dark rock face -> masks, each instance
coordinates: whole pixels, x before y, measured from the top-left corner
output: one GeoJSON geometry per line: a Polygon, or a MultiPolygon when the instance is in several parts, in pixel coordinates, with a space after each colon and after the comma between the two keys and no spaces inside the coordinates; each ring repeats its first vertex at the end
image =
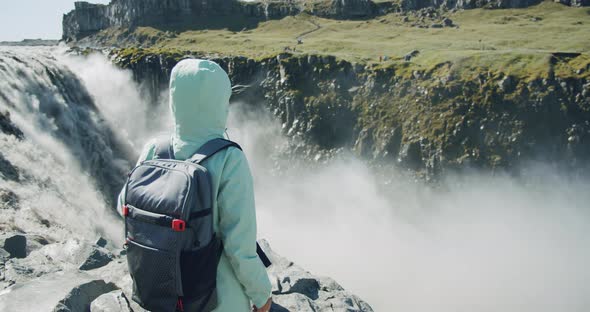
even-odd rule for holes
{"type": "Polygon", "coordinates": [[[115,284],[107,283],[102,280],[93,280],[86,283],[74,287],[57,305],[53,310],[57,312],[72,312],[88,310],[90,304],[98,297],[102,294],[115,290],[116,288],[115,284]]]}
{"type": "Polygon", "coordinates": [[[11,181],[18,181],[20,177],[20,175],[18,169],[0,153],[0,175],[4,178],[11,181]]]}
{"type": "Polygon", "coordinates": [[[106,265],[113,260],[113,255],[109,252],[100,248],[93,248],[90,254],[86,260],[80,265],[79,269],[84,271],[87,270],[91,270],[96,269],[102,267],[106,265]]]}
{"type": "Polygon", "coordinates": [[[15,235],[11,235],[3,239],[3,249],[8,252],[11,258],[17,258],[21,259],[27,257],[27,238],[23,235],[17,234],[15,235]]]}
{"type": "MultiPolygon", "coordinates": [[[[21,130],[19,129],[11,122],[9,114],[0,112],[0,132],[2,132],[6,134],[12,135],[18,138],[19,139],[23,139],[24,136],[21,130]]],[[[4,98],[4,96],[0,90],[0,97],[4,98]]],[[[8,102],[7,98],[5,102],[8,102]]]]}
{"type": "Polygon", "coordinates": [[[326,16],[337,18],[364,18],[369,17],[375,14],[376,10],[376,6],[372,1],[368,0],[333,0],[330,7],[329,14],[326,16]]]}
{"type": "Polygon", "coordinates": [[[405,10],[415,10],[432,7],[436,8],[457,9],[471,9],[484,7],[487,8],[522,8],[537,4],[541,2],[541,0],[446,0],[442,1],[434,0],[402,0],[402,8],[405,10]]]}

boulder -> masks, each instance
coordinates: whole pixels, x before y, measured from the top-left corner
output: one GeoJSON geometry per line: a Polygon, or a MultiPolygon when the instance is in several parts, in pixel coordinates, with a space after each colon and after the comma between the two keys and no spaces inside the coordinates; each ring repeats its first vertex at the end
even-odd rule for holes
{"type": "Polygon", "coordinates": [[[90,307],[91,302],[101,295],[107,293],[116,289],[115,285],[108,283],[100,279],[95,279],[83,272],[57,272],[59,273],[48,274],[40,278],[29,281],[25,283],[18,283],[0,292],[0,311],[6,312],[35,311],[52,311],[67,312],[88,311],[90,307]]]}
{"type": "Polygon", "coordinates": [[[399,158],[398,160],[401,165],[412,168],[416,168],[421,166],[423,162],[422,159],[422,152],[420,142],[416,141],[414,142],[410,142],[403,145],[399,154],[399,158]]]}
{"type": "Polygon", "coordinates": [[[132,310],[128,299],[124,293],[120,290],[116,290],[111,292],[104,294],[95,299],[91,304],[90,308],[90,312],[132,312],[132,310]]]}
{"type": "Polygon", "coordinates": [[[27,254],[27,239],[25,235],[19,234],[13,234],[15,235],[10,235],[4,238],[0,239],[2,242],[3,249],[9,253],[11,258],[20,258],[18,259],[26,258],[27,254]]]}
{"type": "Polygon", "coordinates": [[[331,17],[342,19],[347,18],[364,18],[372,16],[376,10],[374,3],[370,0],[332,0],[331,7],[331,11],[329,15],[331,17]]]}
{"type": "Polygon", "coordinates": [[[89,255],[84,262],[80,265],[79,270],[91,270],[96,269],[102,267],[106,265],[113,260],[113,255],[105,249],[101,248],[96,248],[96,247],[91,250],[89,255]]]}
{"type": "Polygon", "coordinates": [[[281,312],[286,311],[344,311],[373,312],[372,308],[365,302],[356,296],[343,289],[337,282],[330,278],[326,277],[318,277],[303,269],[287,259],[280,256],[273,252],[267,241],[263,240],[260,243],[261,247],[267,255],[273,264],[268,268],[268,272],[272,285],[272,292],[273,304],[271,311],[281,312]]]}
{"type": "Polygon", "coordinates": [[[454,25],[453,21],[449,18],[444,18],[442,22],[445,27],[450,27],[454,26],[454,25]]]}
{"type": "Polygon", "coordinates": [[[107,243],[108,243],[107,240],[102,237],[99,237],[95,243],[96,246],[102,247],[106,247],[107,243]]]}
{"type": "MultiPolygon", "coordinates": [[[[0,112],[0,132],[7,134],[12,135],[19,139],[23,139],[24,135],[22,131],[13,124],[10,118],[10,114],[8,112],[4,113],[0,112]]],[[[6,98],[3,94],[1,90],[0,93],[0,98],[6,98]]]]}

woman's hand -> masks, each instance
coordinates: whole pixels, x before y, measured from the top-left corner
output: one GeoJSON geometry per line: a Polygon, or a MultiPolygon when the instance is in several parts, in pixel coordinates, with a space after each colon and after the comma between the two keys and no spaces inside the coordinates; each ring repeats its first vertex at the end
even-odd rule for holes
{"type": "Polygon", "coordinates": [[[260,308],[258,308],[255,306],[253,306],[253,308],[252,312],[268,312],[270,310],[272,303],[272,298],[269,298],[266,304],[260,308]]]}

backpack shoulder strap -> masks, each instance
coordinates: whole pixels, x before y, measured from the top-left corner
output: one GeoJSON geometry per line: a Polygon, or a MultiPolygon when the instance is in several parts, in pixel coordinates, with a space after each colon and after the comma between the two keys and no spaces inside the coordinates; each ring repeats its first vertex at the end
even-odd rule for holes
{"type": "Polygon", "coordinates": [[[216,153],[231,146],[233,146],[241,150],[243,149],[235,142],[220,138],[218,138],[209,141],[199,148],[195,154],[187,161],[193,162],[199,164],[216,153]]]}
{"type": "Polygon", "coordinates": [[[155,143],[154,158],[157,159],[174,159],[174,153],[172,147],[171,137],[169,136],[163,136],[156,138],[155,143]]]}

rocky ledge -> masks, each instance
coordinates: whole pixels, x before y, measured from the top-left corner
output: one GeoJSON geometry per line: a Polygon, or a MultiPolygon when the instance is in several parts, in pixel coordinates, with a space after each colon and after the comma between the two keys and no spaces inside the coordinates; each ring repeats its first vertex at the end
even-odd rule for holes
{"type": "MultiPolygon", "coordinates": [[[[124,252],[115,248],[104,239],[98,239],[95,243],[74,239],[61,242],[53,242],[34,235],[18,233],[4,234],[0,239],[0,265],[2,269],[0,277],[0,311],[6,312],[17,311],[47,311],[74,312],[81,311],[104,312],[117,312],[146,311],[130,300],[132,284],[128,271],[124,252]]],[[[304,312],[309,311],[322,311],[373,312],[372,308],[358,297],[346,291],[335,281],[326,277],[317,277],[299,267],[292,262],[274,253],[267,242],[261,241],[262,245],[273,264],[268,270],[273,286],[272,295],[274,302],[271,311],[279,312],[290,311],[304,312]]]]}

